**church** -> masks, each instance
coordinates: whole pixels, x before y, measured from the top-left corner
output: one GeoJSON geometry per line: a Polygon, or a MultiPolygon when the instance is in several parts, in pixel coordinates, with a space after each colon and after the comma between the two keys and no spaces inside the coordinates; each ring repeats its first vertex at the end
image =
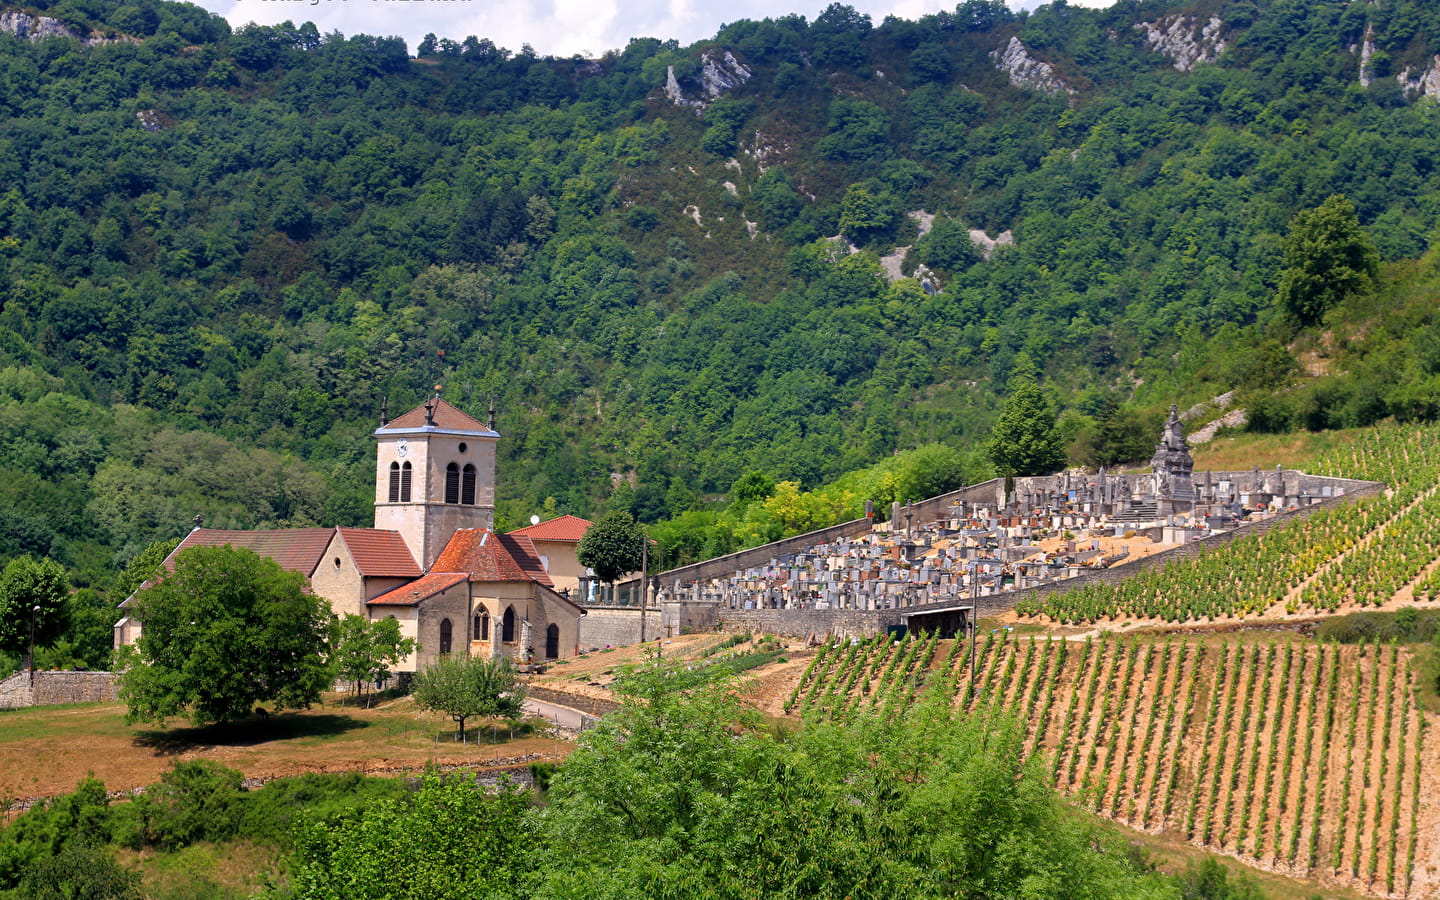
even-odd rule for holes
{"type": "MultiPolygon", "coordinates": [[[[328,600],[335,614],[397,619],[404,636],[416,639],[419,649],[397,667],[400,672],[416,672],[445,654],[458,652],[525,662],[571,657],[578,651],[580,619],[585,613],[552,578],[547,566],[558,566],[569,588],[568,561],[549,544],[542,555],[534,538],[575,531],[578,522],[552,520],[559,528],[528,528],[505,534],[493,531],[497,431],[492,420],[484,424],[440,397],[439,391],[422,405],[390,421],[382,412],[380,427],[372,435],[377,441],[374,528],[305,528],[244,531],[194,528],[164,562],[172,570],[177,553],[194,546],[243,546],[305,576],[312,591],[328,600]]],[[[144,625],[128,614],[129,598],[121,606],[123,617],[115,626],[116,646],[135,643],[144,625]]]]}

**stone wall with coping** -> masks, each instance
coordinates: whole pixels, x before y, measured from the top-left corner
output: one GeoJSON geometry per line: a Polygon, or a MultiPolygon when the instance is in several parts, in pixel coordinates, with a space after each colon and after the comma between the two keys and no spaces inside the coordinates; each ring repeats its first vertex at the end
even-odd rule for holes
{"type": "Polygon", "coordinates": [[[671,570],[658,576],[662,590],[672,590],[677,581],[682,585],[682,598],[684,586],[694,582],[729,576],[738,570],[765,565],[772,559],[785,555],[801,552],[817,544],[827,543],[846,537],[854,537],[871,532],[873,523],[871,519],[861,518],[760,546],[671,570]]]}
{"type": "Polygon", "coordinates": [[[0,683],[0,709],[14,709],[38,706],[94,702],[112,702],[118,699],[117,687],[118,673],[90,671],[35,671],[32,690],[29,670],[23,670],[0,683]]]}

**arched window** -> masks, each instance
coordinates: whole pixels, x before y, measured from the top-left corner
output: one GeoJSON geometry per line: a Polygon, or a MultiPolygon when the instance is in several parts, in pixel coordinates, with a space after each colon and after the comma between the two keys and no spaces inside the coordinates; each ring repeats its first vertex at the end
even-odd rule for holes
{"type": "Polygon", "coordinates": [[[502,641],[507,643],[515,641],[515,632],[516,618],[513,607],[507,607],[504,614],[502,622],[502,641]]]}
{"type": "Polygon", "coordinates": [[[464,505],[474,505],[476,493],[476,467],[472,464],[467,464],[462,468],[461,480],[460,503],[464,505]]]}
{"type": "Polygon", "coordinates": [[[458,465],[452,462],[448,464],[446,471],[444,502],[448,504],[458,504],[460,500],[460,471],[458,465]]]}
{"type": "Polygon", "coordinates": [[[439,630],[439,652],[441,655],[450,654],[452,646],[452,624],[450,618],[445,618],[441,620],[439,630]]]}
{"type": "Polygon", "coordinates": [[[411,501],[412,469],[411,463],[407,461],[401,466],[400,471],[399,501],[407,503],[411,501]]]}
{"type": "Polygon", "coordinates": [[[546,631],[545,658],[550,659],[558,659],[560,655],[559,650],[559,629],[557,624],[550,624],[546,631]]]}
{"type": "Polygon", "coordinates": [[[389,479],[388,502],[395,503],[400,501],[401,481],[401,472],[399,462],[391,462],[389,469],[389,479]]]}
{"type": "Polygon", "coordinates": [[[488,612],[481,610],[476,615],[474,619],[474,629],[475,639],[481,641],[486,641],[490,640],[488,612]]]}

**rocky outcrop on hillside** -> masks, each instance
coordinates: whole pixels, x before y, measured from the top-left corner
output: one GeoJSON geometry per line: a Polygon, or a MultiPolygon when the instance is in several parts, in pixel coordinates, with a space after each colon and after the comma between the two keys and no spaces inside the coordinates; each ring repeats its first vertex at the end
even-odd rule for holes
{"type": "Polygon", "coordinates": [[[1398,75],[1400,85],[1406,97],[1410,99],[1425,97],[1440,100],[1440,55],[1436,55],[1428,66],[1420,70],[1415,70],[1408,66],[1402,69],[1398,75]]]}
{"type": "Polygon", "coordinates": [[[84,46],[90,46],[136,40],[128,36],[108,37],[97,31],[85,34],[75,30],[59,19],[30,13],[21,10],[9,9],[0,11],[0,33],[10,34],[18,38],[34,41],[57,37],[79,40],[84,46]]]}
{"type": "Polygon", "coordinates": [[[1005,47],[993,51],[989,54],[998,69],[1006,73],[1011,83],[1017,87],[1054,94],[1071,94],[1075,93],[1056,74],[1053,66],[1031,56],[1021,41],[1016,37],[1011,37],[1005,47]]]}
{"type": "Polygon", "coordinates": [[[673,66],[668,67],[665,93],[674,105],[695,107],[697,111],[726,92],[746,83],[752,76],[752,71],[742,63],[728,50],[720,54],[714,50],[706,50],[701,57],[701,68],[698,75],[701,97],[691,98],[686,96],[675,74],[673,66]]]}
{"type": "Polygon", "coordinates": [[[1360,47],[1359,84],[1363,87],[1369,87],[1374,79],[1372,60],[1375,50],[1373,25],[1368,24],[1360,47]]]}
{"type": "Polygon", "coordinates": [[[0,11],[0,33],[6,33],[22,39],[38,40],[50,37],[81,38],[82,36],[69,28],[59,19],[36,15],[17,10],[0,11]]]}
{"type": "Polygon", "coordinates": [[[1182,15],[1166,16],[1154,22],[1144,22],[1133,26],[1143,35],[1149,49],[1171,59],[1175,68],[1181,71],[1190,71],[1197,64],[1215,62],[1228,45],[1221,36],[1222,20],[1212,16],[1203,25],[1197,17],[1182,15]]]}

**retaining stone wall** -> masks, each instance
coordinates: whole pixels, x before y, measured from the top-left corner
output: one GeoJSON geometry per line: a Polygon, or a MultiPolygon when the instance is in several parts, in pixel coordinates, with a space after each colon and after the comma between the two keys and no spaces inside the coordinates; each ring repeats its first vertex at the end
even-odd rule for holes
{"type": "MultiPolygon", "coordinates": [[[[641,628],[640,611],[639,607],[619,606],[609,607],[589,606],[579,621],[579,643],[581,651],[609,646],[624,646],[640,642],[641,628]]],[[[646,609],[645,614],[645,638],[653,639],[660,634],[660,612],[654,609],[646,609]]]]}
{"type": "Polygon", "coordinates": [[[32,692],[29,670],[20,672],[0,683],[0,709],[13,709],[37,706],[92,702],[112,702],[118,699],[117,689],[118,673],[86,671],[35,671],[32,692]]]}

